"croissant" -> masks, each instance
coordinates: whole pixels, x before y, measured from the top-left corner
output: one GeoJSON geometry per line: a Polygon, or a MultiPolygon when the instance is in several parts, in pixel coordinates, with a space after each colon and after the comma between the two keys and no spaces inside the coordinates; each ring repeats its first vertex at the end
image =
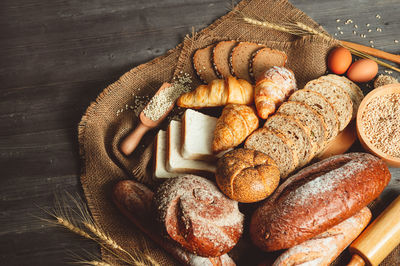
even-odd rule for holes
{"type": "Polygon", "coordinates": [[[214,132],[214,138],[212,144],[212,149],[214,153],[219,153],[219,152],[227,150],[236,146],[243,142],[252,132],[258,128],[259,124],[259,120],[257,116],[254,108],[246,105],[236,104],[229,104],[224,108],[220,117],[217,122],[214,132]]]}
{"type": "Polygon", "coordinates": [[[223,106],[230,103],[243,104],[251,104],[253,101],[253,94],[254,90],[252,85],[245,80],[241,79],[237,79],[231,76],[230,76],[225,79],[218,79],[214,80],[207,85],[201,85],[193,91],[184,94],[179,97],[177,101],[177,105],[181,107],[190,108],[197,108],[208,107],[223,106]]]}
{"type": "Polygon", "coordinates": [[[270,114],[274,113],[277,107],[286,99],[297,89],[296,81],[293,72],[287,68],[274,66],[263,73],[258,80],[255,87],[254,98],[258,116],[265,120],[270,114]]]}

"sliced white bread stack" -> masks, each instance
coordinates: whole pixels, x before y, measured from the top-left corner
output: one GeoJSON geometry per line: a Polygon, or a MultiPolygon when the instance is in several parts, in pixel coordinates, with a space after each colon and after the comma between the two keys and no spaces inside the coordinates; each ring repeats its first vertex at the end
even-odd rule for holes
{"type": "Polygon", "coordinates": [[[216,169],[215,162],[215,158],[212,152],[211,147],[214,131],[217,119],[215,118],[187,108],[181,122],[172,120],[168,128],[167,132],[160,130],[156,138],[154,152],[154,176],[158,178],[166,178],[175,177],[181,174],[195,173],[199,174],[204,173],[214,173],[216,169]]]}
{"type": "Polygon", "coordinates": [[[297,168],[303,166],[311,160],[314,156],[322,151],[329,141],[336,137],[340,131],[346,127],[354,116],[363,97],[362,92],[359,87],[344,77],[333,75],[327,75],[307,83],[304,89],[296,91],[290,96],[288,101],[282,104],[278,109],[276,114],[268,118],[263,128],[256,131],[250,135],[245,143],[245,147],[262,151],[274,159],[280,169],[282,178],[284,178],[291,172],[297,168]]]}

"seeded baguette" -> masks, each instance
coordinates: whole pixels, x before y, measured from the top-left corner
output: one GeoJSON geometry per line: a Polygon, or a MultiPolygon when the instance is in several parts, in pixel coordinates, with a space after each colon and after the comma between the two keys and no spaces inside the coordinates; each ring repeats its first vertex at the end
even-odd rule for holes
{"type": "Polygon", "coordinates": [[[229,76],[232,75],[230,71],[229,61],[229,57],[232,50],[236,45],[238,43],[235,41],[221,41],[214,46],[212,53],[212,62],[215,72],[219,78],[224,78],[229,76]]]}
{"type": "Polygon", "coordinates": [[[204,48],[200,49],[199,49],[194,53],[193,58],[193,66],[198,76],[203,82],[208,84],[209,83],[213,80],[217,79],[218,77],[216,74],[212,65],[212,50],[214,46],[214,44],[212,44],[204,48]]]}
{"type": "Polygon", "coordinates": [[[238,77],[238,78],[247,80],[248,82],[252,82],[249,71],[250,63],[253,54],[258,50],[266,46],[258,44],[247,42],[239,42],[232,50],[229,59],[230,66],[230,70],[232,75],[238,77]]]}

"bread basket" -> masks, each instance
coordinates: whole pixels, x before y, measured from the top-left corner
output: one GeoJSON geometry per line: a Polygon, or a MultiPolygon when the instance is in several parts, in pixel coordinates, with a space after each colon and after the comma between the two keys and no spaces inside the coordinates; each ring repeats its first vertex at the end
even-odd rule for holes
{"type": "Polygon", "coordinates": [[[363,147],[368,151],[384,160],[389,166],[396,167],[400,167],[400,157],[395,157],[384,152],[377,148],[370,142],[366,132],[362,124],[362,117],[365,110],[367,106],[371,101],[377,97],[383,96],[389,94],[396,93],[400,93],[400,84],[389,84],[375,89],[368,94],[366,96],[361,103],[358,110],[357,115],[357,120],[356,124],[358,137],[363,147]]]}

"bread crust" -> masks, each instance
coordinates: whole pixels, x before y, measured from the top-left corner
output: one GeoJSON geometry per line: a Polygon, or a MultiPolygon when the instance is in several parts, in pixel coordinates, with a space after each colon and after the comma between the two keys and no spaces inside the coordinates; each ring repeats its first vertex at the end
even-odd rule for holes
{"type": "Polygon", "coordinates": [[[272,251],[289,248],[315,236],[355,214],[377,197],[383,190],[389,182],[391,176],[387,166],[381,159],[366,153],[350,153],[332,157],[305,168],[286,180],[261,207],[256,210],[252,217],[250,227],[250,233],[253,243],[263,250],[272,251]]]}

